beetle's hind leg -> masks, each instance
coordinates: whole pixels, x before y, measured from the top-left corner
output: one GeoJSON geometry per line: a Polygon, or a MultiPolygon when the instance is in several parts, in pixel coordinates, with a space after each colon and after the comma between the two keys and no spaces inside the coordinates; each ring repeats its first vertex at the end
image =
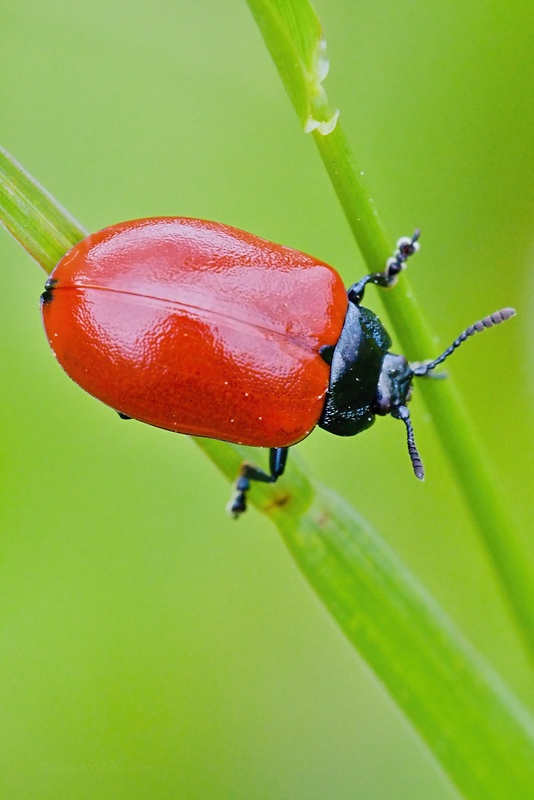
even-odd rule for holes
{"type": "Polygon", "coordinates": [[[235,486],[235,492],[227,508],[228,512],[235,518],[238,518],[247,508],[246,496],[250,488],[251,481],[257,481],[267,483],[274,483],[283,474],[287,460],[288,451],[288,447],[270,448],[269,466],[270,474],[249,462],[245,462],[241,465],[235,486]]]}

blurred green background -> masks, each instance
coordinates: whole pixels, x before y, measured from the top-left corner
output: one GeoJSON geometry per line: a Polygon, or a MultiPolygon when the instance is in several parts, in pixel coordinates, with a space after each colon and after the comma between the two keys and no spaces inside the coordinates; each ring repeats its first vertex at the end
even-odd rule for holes
{"type": "MultiPolygon", "coordinates": [[[[373,676],[349,646],[301,577],[271,526],[253,509],[237,524],[223,514],[230,487],[190,440],[119,419],[72,384],[50,354],[41,328],[38,301],[45,275],[6,233],[0,232],[0,257],[4,279],[0,318],[2,341],[0,423],[1,448],[0,673],[0,796],[5,800],[29,798],[162,798],[250,800],[449,799],[457,795],[373,676]]],[[[74,2],[70,0],[2,0],[0,35],[0,140],[90,231],[134,217],[167,214],[212,218],[306,251],[335,265],[349,284],[365,271],[310,137],[303,135],[244,0],[158,0],[74,2]]],[[[503,305],[516,305],[520,315],[504,327],[465,346],[449,365],[493,461],[512,513],[528,537],[533,484],[532,365],[534,348],[532,31],[534,7],[530,1],[362,2],[318,0],[315,5],[324,25],[332,68],[326,86],[393,238],[422,227],[422,250],[410,267],[411,281],[437,332],[436,353],[469,323],[503,305]]],[[[416,395],[411,411],[428,476],[423,486],[412,477],[399,424],[388,418],[359,438],[345,441],[319,431],[297,448],[318,477],[352,501],[389,541],[524,701],[534,700],[527,664],[490,567],[436,441],[432,419],[416,395]]],[[[380,311],[378,291],[365,299],[380,311]]]]}

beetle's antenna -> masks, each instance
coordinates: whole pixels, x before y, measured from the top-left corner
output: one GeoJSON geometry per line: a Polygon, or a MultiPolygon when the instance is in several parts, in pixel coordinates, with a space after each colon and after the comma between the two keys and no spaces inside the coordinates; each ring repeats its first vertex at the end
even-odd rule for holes
{"type": "Polygon", "coordinates": [[[414,473],[419,480],[424,480],[424,468],[417,448],[415,442],[413,428],[411,423],[410,414],[407,406],[401,405],[391,411],[392,416],[403,421],[406,427],[407,435],[407,443],[409,455],[411,460],[414,473]]]}
{"type": "Polygon", "coordinates": [[[432,370],[441,363],[457,348],[468,338],[475,334],[509,319],[516,314],[515,309],[511,308],[503,308],[475,323],[462,332],[448,348],[437,358],[430,362],[419,364],[411,364],[412,372],[414,376],[425,376],[432,370]]]}

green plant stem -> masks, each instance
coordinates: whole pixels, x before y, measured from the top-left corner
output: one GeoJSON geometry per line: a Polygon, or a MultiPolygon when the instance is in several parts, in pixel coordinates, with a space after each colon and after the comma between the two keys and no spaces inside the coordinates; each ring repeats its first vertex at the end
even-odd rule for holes
{"type": "Polygon", "coordinates": [[[316,485],[315,502],[294,526],[280,514],[279,525],[283,537],[299,566],[349,638],[374,671],[386,684],[389,692],[413,722],[464,796],[481,800],[527,798],[533,790],[534,766],[532,744],[532,721],[517,704],[500,680],[466,642],[456,627],[381,540],[372,533],[350,508],[316,485]]]}
{"type": "MultiPolygon", "coordinates": [[[[489,460],[478,439],[458,393],[451,382],[442,382],[439,387],[428,380],[419,382],[424,398],[436,420],[436,428],[473,519],[478,528],[513,615],[531,656],[534,657],[534,565],[502,499],[489,460]]],[[[319,70],[316,54],[325,52],[320,23],[308,0],[247,0],[283,83],[303,127],[308,125],[310,115],[313,120],[337,120],[322,83],[327,72],[319,70]]],[[[338,119],[334,129],[327,133],[316,128],[312,134],[341,205],[370,272],[382,271],[394,248],[363,179],[363,172],[355,162],[338,119]]],[[[396,289],[380,294],[404,352],[413,361],[434,355],[433,337],[404,274],[396,289]]]]}
{"type": "MultiPolygon", "coordinates": [[[[469,510],[476,524],[530,654],[534,657],[534,570],[525,546],[511,519],[509,510],[505,508],[489,458],[477,436],[460,396],[452,380],[439,382],[421,380],[417,383],[435,420],[435,428],[463,493],[469,510]]],[[[342,207],[370,272],[381,271],[392,252],[392,247],[362,177],[362,173],[353,158],[339,122],[334,131],[325,137],[314,130],[313,136],[342,207]]],[[[420,360],[436,353],[430,328],[417,304],[408,280],[404,274],[396,289],[379,293],[402,347],[409,358],[420,360]]]]}
{"type": "Polygon", "coordinates": [[[1,221],[7,229],[37,262],[49,274],[60,259],[71,247],[87,235],[87,231],[33,178],[24,169],[7,151],[0,147],[0,197],[1,221]]]}
{"type": "MultiPolygon", "coordinates": [[[[459,632],[373,530],[337,497],[311,482],[298,465],[297,457],[291,459],[283,483],[256,486],[250,500],[274,521],[303,572],[348,637],[356,645],[446,769],[454,782],[470,797],[485,800],[504,800],[534,796],[534,746],[531,721],[520,703],[467,644],[459,632]]],[[[3,151],[0,172],[0,218],[48,273],[60,257],[84,232],[49,194],[3,151]]],[[[231,479],[235,476],[240,461],[249,455],[245,448],[200,438],[197,443],[231,479]]]]}
{"type": "MultiPolygon", "coordinates": [[[[302,572],[349,639],[417,729],[460,790],[472,800],[504,800],[528,798],[534,790],[534,727],[532,718],[497,675],[472,648],[455,625],[371,526],[338,496],[310,479],[300,467],[300,459],[294,453],[282,482],[272,487],[261,485],[251,496],[251,502],[272,519],[302,572]]],[[[231,479],[242,460],[251,457],[248,449],[199,438],[197,443],[231,479]]]]}

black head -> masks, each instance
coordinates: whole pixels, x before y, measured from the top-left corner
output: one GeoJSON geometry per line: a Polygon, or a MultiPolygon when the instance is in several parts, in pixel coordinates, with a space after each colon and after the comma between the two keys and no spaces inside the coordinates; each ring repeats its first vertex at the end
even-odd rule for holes
{"type": "Polygon", "coordinates": [[[424,476],[424,468],[415,444],[413,430],[407,405],[410,399],[413,377],[444,377],[433,375],[432,371],[469,337],[475,334],[500,323],[510,318],[515,314],[515,310],[511,308],[504,308],[478,321],[463,331],[447,349],[437,358],[432,361],[410,364],[403,356],[387,353],[383,360],[378,382],[373,411],[377,414],[382,415],[390,414],[395,418],[402,420],[406,427],[408,449],[415,475],[422,480],[424,476]]]}

